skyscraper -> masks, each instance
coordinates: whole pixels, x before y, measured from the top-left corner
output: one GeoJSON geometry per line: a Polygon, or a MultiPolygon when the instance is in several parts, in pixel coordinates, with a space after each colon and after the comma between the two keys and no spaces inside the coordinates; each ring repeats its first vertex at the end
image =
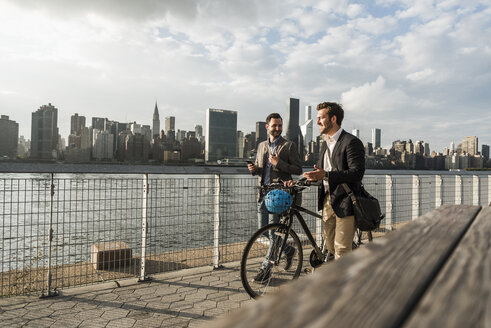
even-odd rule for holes
{"type": "Polygon", "coordinates": [[[41,106],[37,111],[32,113],[31,138],[31,158],[50,159],[57,156],[58,137],[57,114],[58,109],[49,103],[50,104],[41,106]]]}
{"type": "Polygon", "coordinates": [[[300,126],[301,134],[302,132],[303,140],[304,144],[308,146],[308,145],[313,139],[313,121],[314,120],[310,119],[300,126]]]}
{"type": "Polygon", "coordinates": [[[476,136],[472,136],[470,137],[465,137],[462,142],[462,151],[472,156],[477,155],[478,151],[478,139],[476,136]]]}
{"type": "Polygon", "coordinates": [[[75,114],[71,116],[71,123],[70,134],[76,135],[80,135],[81,131],[85,126],[86,122],[86,120],[85,116],[79,116],[78,113],[75,113],[75,114]]]}
{"type": "Polygon", "coordinates": [[[19,126],[17,122],[9,120],[9,116],[1,115],[0,122],[0,156],[6,156],[10,158],[14,158],[17,156],[18,140],[18,130],[19,126]]]}
{"type": "Polygon", "coordinates": [[[156,101],[153,115],[152,134],[152,138],[158,138],[160,133],[160,122],[158,109],[157,104],[157,102],[156,101]]]}
{"type": "Polygon", "coordinates": [[[482,150],[481,154],[483,157],[485,161],[489,160],[490,156],[490,146],[485,144],[482,144],[482,150]]]}
{"type": "Polygon", "coordinates": [[[267,140],[268,137],[266,127],[266,122],[256,122],[255,144],[254,148],[255,147],[256,149],[260,142],[267,140]]]}
{"type": "Polygon", "coordinates": [[[372,131],[372,144],[374,149],[376,149],[381,147],[381,129],[375,128],[373,128],[372,131]]]}
{"type": "Polygon", "coordinates": [[[169,116],[165,118],[165,134],[168,135],[166,134],[170,131],[175,131],[175,117],[173,116],[169,116]]]}
{"type": "Polygon", "coordinates": [[[287,128],[286,133],[286,139],[294,142],[297,146],[298,152],[301,158],[303,158],[303,139],[301,131],[299,125],[299,99],[293,98],[289,98],[287,101],[287,111],[286,124],[287,128]]]}
{"type": "Polygon", "coordinates": [[[203,136],[203,129],[201,125],[195,125],[194,130],[195,128],[195,137],[201,142],[202,142],[203,136]]]}
{"type": "Polygon", "coordinates": [[[352,131],[352,135],[356,136],[359,140],[360,138],[360,130],[358,129],[353,129],[352,131]]]}
{"type": "Polygon", "coordinates": [[[307,122],[307,121],[312,119],[312,106],[308,105],[306,106],[305,107],[305,122],[307,122]]]}
{"type": "Polygon", "coordinates": [[[309,144],[313,139],[313,129],[312,110],[312,106],[307,105],[309,106],[305,106],[305,121],[300,127],[301,132],[303,137],[303,143],[307,148],[309,144]]]}
{"type": "Polygon", "coordinates": [[[105,129],[105,122],[106,118],[94,117],[92,117],[92,128],[95,129],[102,131],[106,130],[105,129]]]}
{"type": "Polygon", "coordinates": [[[206,125],[205,160],[209,162],[219,160],[225,158],[237,157],[237,112],[228,110],[208,108],[206,112],[206,125]]]}

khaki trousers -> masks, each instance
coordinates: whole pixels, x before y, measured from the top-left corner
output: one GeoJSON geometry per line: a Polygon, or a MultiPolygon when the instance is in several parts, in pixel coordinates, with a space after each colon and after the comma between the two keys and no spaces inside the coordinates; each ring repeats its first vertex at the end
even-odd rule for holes
{"type": "Polygon", "coordinates": [[[328,251],[335,256],[335,260],[343,255],[352,251],[352,244],[356,228],[355,220],[354,216],[349,216],[341,218],[336,216],[336,215],[330,204],[329,196],[326,196],[323,207],[323,237],[325,240],[328,251]]]}

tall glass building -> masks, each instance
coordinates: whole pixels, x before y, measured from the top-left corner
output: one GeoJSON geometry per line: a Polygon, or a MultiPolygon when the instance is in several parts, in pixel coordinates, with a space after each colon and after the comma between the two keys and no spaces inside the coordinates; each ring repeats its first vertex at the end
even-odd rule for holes
{"type": "Polygon", "coordinates": [[[49,103],[50,104],[41,106],[37,111],[32,113],[31,138],[31,153],[30,157],[33,158],[49,159],[56,158],[57,155],[56,151],[58,147],[58,138],[57,115],[58,109],[49,103]]]}
{"type": "Polygon", "coordinates": [[[372,144],[374,149],[377,149],[381,147],[381,129],[376,128],[372,128],[372,144]]]}
{"type": "Polygon", "coordinates": [[[206,114],[206,128],[205,161],[210,162],[220,160],[226,158],[232,158],[237,157],[237,112],[228,110],[208,108],[206,114]]]}

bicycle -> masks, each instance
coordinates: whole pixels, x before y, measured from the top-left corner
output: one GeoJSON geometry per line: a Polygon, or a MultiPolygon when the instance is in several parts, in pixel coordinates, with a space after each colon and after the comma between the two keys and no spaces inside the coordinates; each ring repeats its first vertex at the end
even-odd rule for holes
{"type": "MultiPolygon", "coordinates": [[[[297,181],[295,185],[286,188],[281,184],[275,184],[261,188],[264,194],[273,189],[280,189],[288,192],[292,197],[292,204],[285,212],[281,213],[279,223],[268,224],[254,233],[245,246],[241,261],[241,281],[246,291],[252,298],[256,298],[278,288],[285,283],[298,278],[301,272],[303,263],[303,248],[297,233],[291,228],[296,217],[313,249],[310,254],[309,261],[312,268],[317,268],[325,262],[333,260],[334,256],[327,251],[324,241],[319,247],[300,212],[306,213],[322,220],[322,215],[309,210],[295,203],[297,196],[309,186],[320,185],[316,182],[297,181]],[[267,276],[257,282],[254,277],[264,265],[267,262],[269,272],[265,271],[267,276]],[[287,244],[295,249],[293,255],[284,253],[287,244]]],[[[361,237],[362,232],[357,230],[353,243],[353,249],[358,247],[362,244],[361,237]]],[[[368,232],[368,240],[372,240],[371,232],[368,232]]]]}

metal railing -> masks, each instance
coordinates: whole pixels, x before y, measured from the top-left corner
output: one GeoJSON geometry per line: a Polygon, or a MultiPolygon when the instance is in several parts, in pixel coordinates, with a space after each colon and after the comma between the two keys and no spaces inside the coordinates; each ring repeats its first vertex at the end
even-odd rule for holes
{"type": "MultiPolygon", "coordinates": [[[[0,296],[9,296],[41,291],[43,295],[54,295],[57,289],[131,277],[146,280],[152,274],[208,265],[218,267],[224,263],[238,261],[246,241],[257,228],[256,178],[238,174],[206,174],[196,175],[142,174],[34,174],[4,174],[0,181],[0,256],[0,296]]],[[[366,189],[379,199],[386,218],[379,232],[389,231],[443,204],[463,204],[486,205],[491,202],[491,174],[376,174],[372,171],[363,178],[366,189]]],[[[317,203],[317,190],[313,188],[303,193],[303,206],[314,209],[317,203]]],[[[306,218],[310,229],[320,237],[321,223],[313,218],[306,218]]]]}

